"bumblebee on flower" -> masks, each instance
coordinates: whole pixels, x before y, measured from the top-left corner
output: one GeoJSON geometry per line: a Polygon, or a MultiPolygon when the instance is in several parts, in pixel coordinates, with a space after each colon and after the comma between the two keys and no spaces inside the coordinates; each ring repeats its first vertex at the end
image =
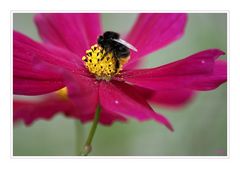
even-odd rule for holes
{"type": "Polygon", "coordinates": [[[91,49],[86,51],[87,56],[83,56],[82,59],[85,63],[86,68],[92,73],[95,74],[96,78],[100,80],[100,79],[110,81],[111,77],[119,73],[122,69],[123,65],[127,62],[130,57],[130,52],[129,48],[130,48],[135,51],[137,51],[137,49],[125,41],[119,38],[119,34],[112,32],[108,31],[103,34],[103,36],[99,36],[98,40],[98,44],[92,46],[91,49]]]}

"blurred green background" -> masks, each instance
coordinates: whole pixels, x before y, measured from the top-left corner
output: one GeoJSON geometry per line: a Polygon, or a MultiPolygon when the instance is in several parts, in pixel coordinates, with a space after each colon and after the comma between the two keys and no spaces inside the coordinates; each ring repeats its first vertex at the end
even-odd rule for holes
{"type": "MultiPolygon", "coordinates": [[[[125,124],[117,123],[109,127],[99,125],[96,132],[93,142],[93,150],[90,155],[95,156],[158,156],[218,156],[227,155],[227,86],[225,83],[216,90],[208,92],[200,92],[191,103],[182,109],[178,110],[154,107],[156,111],[160,112],[169,118],[175,128],[175,132],[171,132],[161,125],[152,121],[144,122],[139,122],[132,120],[125,124]]],[[[16,125],[13,130],[13,154],[18,156],[53,155],[76,155],[77,146],[82,145],[82,141],[85,140],[91,124],[84,125],[73,119],[66,118],[61,115],[57,115],[50,121],[45,121],[41,120],[36,122],[30,127],[26,127],[22,124],[16,125]]],[[[183,58],[201,50],[212,48],[219,48],[227,53],[227,14],[221,13],[200,13],[202,14],[190,13],[185,35],[182,39],[159,51],[155,52],[145,59],[145,63],[144,67],[151,67],[160,65],[183,58]]],[[[126,33],[131,27],[137,16],[136,14],[117,14],[107,13],[102,15],[103,24],[105,30],[112,30],[121,33],[126,33]]],[[[13,16],[13,28],[27,35],[36,40],[40,40],[33,22],[33,14],[19,14],[15,13],[13,16]]],[[[221,59],[227,59],[224,55],[221,59]]]]}

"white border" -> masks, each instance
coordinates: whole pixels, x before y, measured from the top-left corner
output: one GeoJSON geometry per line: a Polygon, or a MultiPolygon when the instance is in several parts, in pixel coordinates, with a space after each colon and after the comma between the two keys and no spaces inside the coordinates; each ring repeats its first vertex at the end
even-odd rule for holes
{"type": "Polygon", "coordinates": [[[168,1],[166,0],[109,0],[53,0],[10,0],[8,1],[3,1],[0,6],[0,12],[1,16],[0,25],[0,55],[0,75],[1,79],[0,88],[0,166],[3,168],[33,169],[54,168],[63,169],[70,168],[112,168],[116,169],[131,168],[165,168],[170,169],[183,168],[190,169],[215,168],[219,169],[234,168],[239,165],[240,153],[240,134],[239,130],[240,126],[240,105],[239,107],[240,94],[239,83],[240,85],[239,71],[240,63],[239,50],[240,24],[239,22],[240,14],[238,1],[232,0],[181,0],[183,1],[175,0],[168,1]],[[107,160],[93,159],[81,160],[69,159],[65,160],[49,159],[10,159],[10,152],[9,148],[11,143],[10,136],[10,127],[9,123],[10,119],[10,104],[9,102],[11,94],[10,90],[11,86],[10,81],[10,70],[11,66],[9,60],[10,53],[11,49],[9,36],[10,32],[10,16],[9,14],[10,10],[40,10],[61,10],[65,9],[70,10],[117,10],[167,10],[204,10],[229,10],[230,14],[229,19],[230,25],[228,38],[230,42],[228,50],[228,56],[231,56],[228,70],[230,75],[228,78],[228,92],[232,94],[228,94],[228,104],[231,115],[229,121],[230,130],[229,151],[230,149],[229,159],[155,159],[148,159],[144,160],[132,159],[119,159],[107,160]]]}
{"type": "MultiPolygon", "coordinates": [[[[229,157],[229,125],[229,112],[230,114],[229,107],[229,84],[227,84],[228,97],[227,102],[227,155],[225,156],[91,156],[91,155],[86,157],[78,156],[14,156],[13,153],[13,123],[12,118],[13,120],[12,106],[11,108],[11,120],[10,118],[11,128],[11,158],[14,159],[27,159],[25,158],[34,159],[184,159],[188,158],[193,159],[228,159],[229,157]]],[[[14,10],[16,11],[11,11],[11,31],[13,31],[13,14],[22,13],[182,13],[180,12],[187,13],[226,13],[227,15],[227,51],[226,56],[227,54],[228,68],[228,82],[229,80],[229,69],[230,65],[229,48],[229,25],[230,23],[229,18],[230,18],[229,14],[230,12],[226,10],[222,11],[217,10],[213,11],[181,11],[183,10],[175,11],[169,11],[165,10],[159,11],[150,11],[146,10],[142,11],[132,10],[134,11],[118,10],[113,12],[108,10],[104,11],[71,11],[67,10],[55,11],[50,11],[42,10],[34,11],[14,10]]],[[[12,38],[12,32],[11,35],[11,47],[13,50],[12,43],[13,45],[12,38]]],[[[11,102],[12,102],[13,96],[12,94],[11,98],[11,102]]],[[[11,57],[13,53],[11,49],[11,57]]],[[[11,68],[11,76],[13,68],[11,68]]],[[[11,77],[11,84],[13,83],[11,77]]],[[[11,66],[12,64],[12,58],[11,60],[11,66]]]]}

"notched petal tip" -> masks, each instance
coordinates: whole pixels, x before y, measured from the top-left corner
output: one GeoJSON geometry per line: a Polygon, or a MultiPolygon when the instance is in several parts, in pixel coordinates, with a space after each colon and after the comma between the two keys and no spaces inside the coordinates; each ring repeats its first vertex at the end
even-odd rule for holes
{"type": "Polygon", "coordinates": [[[149,69],[133,70],[129,70],[122,73],[121,75],[124,80],[130,83],[141,87],[150,89],[155,91],[168,90],[174,90],[185,89],[205,91],[206,90],[212,90],[216,88],[220,85],[226,80],[227,68],[226,64],[222,64],[220,65],[216,59],[220,56],[226,54],[222,50],[218,49],[209,49],[207,50],[201,51],[181,60],[165,65],[154,68],[149,69]]]}
{"type": "Polygon", "coordinates": [[[205,51],[206,53],[207,54],[211,56],[212,54],[212,56],[216,56],[217,59],[219,56],[225,55],[225,52],[220,49],[216,48],[213,48],[209,49],[201,51],[202,52],[204,53],[205,51]]]}

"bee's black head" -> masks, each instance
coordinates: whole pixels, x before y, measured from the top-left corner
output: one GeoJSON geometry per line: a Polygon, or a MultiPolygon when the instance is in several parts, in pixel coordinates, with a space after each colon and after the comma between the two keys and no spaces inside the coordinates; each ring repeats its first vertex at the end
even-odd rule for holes
{"type": "Polygon", "coordinates": [[[105,48],[110,47],[113,43],[117,43],[115,42],[113,42],[112,39],[119,39],[120,35],[117,33],[111,31],[107,31],[105,32],[104,33],[104,34],[99,36],[97,42],[101,47],[105,48]]]}
{"type": "Polygon", "coordinates": [[[104,44],[104,40],[103,36],[99,36],[97,42],[100,46],[103,46],[104,44]]]}
{"type": "Polygon", "coordinates": [[[112,39],[119,39],[120,37],[120,35],[118,33],[110,31],[106,31],[105,33],[104,31],[103,38],[107,40],[112,39]]]}

